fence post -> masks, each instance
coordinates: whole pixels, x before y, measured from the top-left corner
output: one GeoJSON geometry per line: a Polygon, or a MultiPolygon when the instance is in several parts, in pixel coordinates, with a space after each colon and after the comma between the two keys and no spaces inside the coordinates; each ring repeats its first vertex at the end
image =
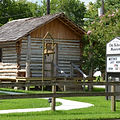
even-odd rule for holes
{"type": "MultiPolygon", "coordinates": [[[[66,85],[64,85],[64,92],[66,92],[66,85]]],[[[66,82],[66,78],[64,78],[65,83],[66,82]]]]}
{"type": "Polygon", "coordinates": [[[73,77],[73,67],[71,62],[70,65],[70,77],[73,77]]]}
{"type": "MultiPolygon", "coordinates": [[[[56,102],[56,98],[54,97],[52,97],[52,101],[51,110],[54,111],[55,111],[56,102]]],[[[52,88],[52,93],[55,94],[56,92],[56,85],[53,85],[52,88]]]]}
{"type": "MultiPolygon", "coordinates": [[[[83,91],[85,91],[85,86],[87,85],[83,85],[83,91]]],[[[83,81],[85,84],[85,77],[83,77],[83,81]]]]}
{"type": "MultiPolygon", "coordinates": [[[[116,103],[115,96],[111,96],[111,111],[114,111],[112,112],[116,111],[116,103]]],[[[114,94],[115,90],[115,85],[111,85],[111,92],[113,92],[114,94]]]]}

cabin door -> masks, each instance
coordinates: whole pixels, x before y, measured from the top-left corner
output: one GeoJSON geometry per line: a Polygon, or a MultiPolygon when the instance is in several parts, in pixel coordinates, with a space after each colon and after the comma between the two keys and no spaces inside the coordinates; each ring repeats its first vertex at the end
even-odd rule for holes
{"type": "MultiPolygon", "coordinates": [[[[57,76],[57,71],[55,66],[53,66],[58,64],[58,46],[55,42],[54,45],[55,43],[54,48],[54,53],[52,54],[45,55],[45,69],[44,73],[45,77],[50,77],[55,76],[53,77],[57,76]],[[53,65],[52,63],[53,60],[53,65]]],[[[52,43],[51,42],[51,44],[52,44],[52,43]]]]}

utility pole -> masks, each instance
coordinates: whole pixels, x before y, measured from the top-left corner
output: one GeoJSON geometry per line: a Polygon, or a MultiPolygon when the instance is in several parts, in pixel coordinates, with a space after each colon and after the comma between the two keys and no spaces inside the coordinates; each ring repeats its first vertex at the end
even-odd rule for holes
{"type": "Polygon", "coordinates": [[[101,0],[102,4],[101,8],[102,10],[102,15],[104,15],[104,0],[101,0]]]}
{"type": "Polygon", "coordinates": [[[47,15],[50,14],[50,0],[47,0],[47,15]]]}
{"type": "Polygon", "coordinates": [[[102,7],[98,8],[98,15],[99,17],[104,15],[104,0],[101,0],[101,6],[102,7]]]}

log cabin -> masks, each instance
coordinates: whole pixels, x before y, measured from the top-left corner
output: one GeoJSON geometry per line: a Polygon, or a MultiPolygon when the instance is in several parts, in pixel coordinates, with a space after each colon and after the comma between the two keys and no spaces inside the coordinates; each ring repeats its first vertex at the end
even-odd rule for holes
{"type": "Polygon", "coordinates": [[[34,18],[34,17],[15,20],[11,21],[0,27],[0,78],[1,80],[6,79],[14,79],[22,77],[28,78],[30,77],[32,78],[56,76],[64,76],[64,74],[70,75],[71,68],[70,63],[72,61],[79,61],[81,60],[82,52],[82,44],[83,46],[82,38],[86,32],[85,30],[75,24],[62,13],[58,13],[56,14],[43,16],[34,18]]]}

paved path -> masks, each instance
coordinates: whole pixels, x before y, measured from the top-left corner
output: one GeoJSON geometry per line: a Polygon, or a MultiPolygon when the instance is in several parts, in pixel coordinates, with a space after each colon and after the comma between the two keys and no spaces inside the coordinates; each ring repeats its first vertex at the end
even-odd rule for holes
{"type": "MultiPolygon", "coordinates": [[[[69,100],[61,99],[57,98],[56,100],[57,102],[61,102],[63,104],[59,106],[56,106],[56,110],[68,110],[77,109],[90,107],[95,105],[87,103],[81,102],[80,102],[69,100]]],[[[35,112],[44,111],[51,110],[51,107],[48,107],[44,108],[35,108],[23,109],[19,109],[5,110],[0,110],[0,114],[12,113],[16,113],[29,112],[35,112]]]]}
{"type": "MultiPolygon", "coordinates": [[[[59,102],[63,104],[59,106],[56,106],[56,110],[68,110],[77,109],[90,107],[95,105],[87,103],[74,101],[70,100],[67,100],[58,98],[57,97],[56,102],[59,102]]],[[[22,109],[18,109],[4,110],[0,110],[0,114],[15,113],[30,112],[35,112],[44,111],[51,110],[51,107],[47,107],[45,108],[34,108],[22,109]]],[[[14,94],[25,94],[23,93],[8,92],[4,91],[5,92],[1,91],[0,90],[1,93],[14,94]]],[[[48,99],[47,97],[46,99],[48,99]]]]}

